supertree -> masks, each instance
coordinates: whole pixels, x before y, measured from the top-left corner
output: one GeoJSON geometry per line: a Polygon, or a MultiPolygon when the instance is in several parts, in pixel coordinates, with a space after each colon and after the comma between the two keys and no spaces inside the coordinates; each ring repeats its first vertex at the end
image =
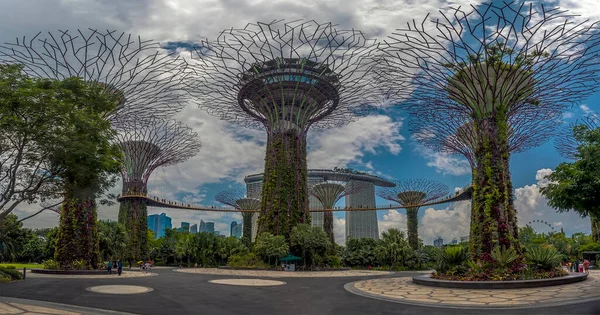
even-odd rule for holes
{"type": "MultiPolygon", "coordinates": [[[[313,196],[320,201],[324,209],[333,209],[337,201],[346,196],[357,193],[367,188],[368,186],[358,181],[353,181],[345,183],[336,181],[327,181],[314,184],[309,188],[309,194],[313,196]]],[[[323,217],[323,227],[332,244],[335,244],[333,217],[333,211],[325,211],[323,217]]]]}
{"type": "Polygon", "coordinates": [[[127,259],[131,261],[145,258],[147,251],[147,205],[144,197],[147,196],[147,184],[149,178],[156,168],[169,166],[184,162],[198,153],[201,147],[201,143],[196,132],[190,128],[177,121],[156,118],[138,119],[129,119],[125,118],[115,120],[114,125],[117,131],[116,141],[123,153],[121,173],[123,181],[122,195],[134,195],[134,197],[121,200],[118,219],[120,223],[124,224],[128,234],[127,259]],[[137,194],[141,198],[134,198],[137,194]]]}
{"type": "Polygon", "coordinates": [[[260,210],[260,200],[255,198],[248,197],[245,189],[232,189],[218,193],[214,199],[223,204],[231,206],[238,210],[242,211],[243,224],[242,241],[246,246],[250,247],[252,240],[252,222],[253,212],[243,212],[243,211],[256,210],[260,210]]]}
{"type": "Polygon", "coordinates": [[[560,129],[556,137],[554,144],[556,149],[562,157],[573,160],[576,160],[577,149],[581,143],[574,137],[574,128],[579,125],[583,125],[590,129],[600,128],[600,118],[595,115],[589,115],[575,122],[567,125],[560,129]]]}
{"type": "Polygon", "coordinates": [[[377,191],[377,195],[384,199],[396,202],[401,205],[406,207],[407,217],[407,233],[409,245],[414,249],[419,248],[418,227],[418,217],[419,205],[425,203],[435,201],[447,195],[449,191],[447,186],[438,182],[424,179],[403,179],[395,182],[396,187],[378,187],[377,191]]]}
{"type": "MultiPolygon", "coordinates": [[[[458,142],[471,151],[473,171],[473,195],[471,221],[470,251],[473,258],[488,260],[493,247],[514,248],[518,251],[518,229],[512,195],[512,184],[508,167],[510,155],[516,148],[536,146],[539,142],[530,129],[541,122],[531,117],[547,120],[556,119],[556,114],[546,116],[539,113],[559,113],[569,106],[581,100],[596,89],[598,76],[592,69],[597,66],[598,35],[595,24],[575,22],[567,11],[534,7],[532,4],[500,3],[485,3],[466,11],[456,7],[438,19],[427,18],[421,23],[409,23],[407,28],[400,29],[380,45],[387,66],[379,72],[380,83],[393,92],[395,81],[405,82],[410,77],[414,86],[414,91],[408,101],[401,104],[410,113],[432,125],[423,124],[424,130],[446,128],[445,135],[473,135],[471,140],[458,142]],[[527,135],[521,144],[514,138],[518,135],[527,135]],[[434,112],[436,117],[426,117],[434,112]]],[[[396,88],[396,92],[387,95],[406,97],[408,90],[396,88]]]]}
{"type": "MultiPolygon", "coordinates": [[[[129,34],[112,31],[91,30],[61,31],[44,35],[41,32],[29,39],[25,37],[0,46],[0,62],[22,65],[26,74],[33,77],[61,80],[76,78],[95,89],[100,88],[103,96],[108,97],[115,102],[113,108],[102,112],[102,117],[111,122],[118,117],[166,117],[183,108],[186,93],[182,86],[182,82],[187,74],[187,63],[181,58],[171,55],[160,53],[158,42],[144,41],[129,34]]],[[[107,186],[83,187],[77,182],[68,182],[65,178],[65,195],[67,199],[63,205],[61,215],[61,231],[59,235],[56,259],[67,269],[74,260],[85,260],[90,267],[96,267],[98,256],[98,245],[96,221],[96,198],[106,190],[107,186]]]]}
{"type": "Polygon", "coordinates": [[[306,151],[306,136],[309,128],[324,129],[345,125],[354,118],[369,112],[380,99],[378,90],[373,87],[372,56],[375,50],[375,43],[358,30],[339,30],[331,23],[320,24],[314,21],[305,21],[285,23],[277,22],[248,24],[244,29],[230,29],[223,31],[215,41],[205,41],[194,52],[192,58],[196,60],[197,79],[189,85],[191,94],[196,95],[200,107],[219,118],[251,127],[267,130],[267,143],[259,229],[289,238],[292,227],[299,223],[311,221],[308,206],[306,151]]]}

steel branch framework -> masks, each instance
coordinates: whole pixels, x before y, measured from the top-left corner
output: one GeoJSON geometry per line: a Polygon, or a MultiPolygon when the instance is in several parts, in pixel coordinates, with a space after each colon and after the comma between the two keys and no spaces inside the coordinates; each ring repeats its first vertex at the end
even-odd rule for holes
{"type": "Polygon", "coordinates": [[[66,31],[50,32],[46,35],[38,34],[30,38],[17,38],[15,42],[0,45],[0,62],[24,65],[25,74],[35,77],[56,79],[61,80],[72,77],[77,77],[88,83],[102,85],[106,92],[117,94],[120,102],[114,111],[104,115],[111,121],[117,116],[156,117],[167,117],[184,108],[187,94],[182,84],[188,75],[186,62],[178,56],[161,53],[157,42],[146,40],[125,33],[89,29],[72,32],[66,31]]]}
{"type": "Polygon", "coordinates": [[[249,198],[246,193],[246,189],[231,189],[233,190],[222,191],[215,196],[215,200],[223,204],[231,206],[238,210],[242,211],[243,223],[243,227],[242,242],[248,246],[252,245],[251,244],[252,231],[254,222],[253,217],[258,217],[252,212],[243,212],[249,210],[258,211],[260,208],[260,200],[255,198],[249,198]]]}
{"type": "Polygon", "coordinates": [[[555,139],[555,147],[559,154],[565,158],[569,159],[574,160],[576,159],[577,149],[581,143],[574,137],[573,131],[575,126],[582,124],[586,126],[591,129],[600,128],[600,118],[596,115],[589,115],[580,120],[579,120],[560,129],[555,139]]]}
{"type": "Polygon", "coordinates": [[[598,85],[600,38],[597,23],[577,22],[567,11],[513,2],[482,4],[467,11],[457,8],[437,19],[426,18],[422,23],[414,22],[404,29],[400,29],[380,46],[386,66],[378,71],[381,85],[387,86],[388,96],[402,100],[413,90],[393,87],[399,82],[411,81],[415,87],[409,99],[400,105],[411,113],[418,122],[412,122],[412,131],[419,133],[416,137],[428,146],[465,155],[469,160],[473,169],[473,196],[471,222],[470,250],[473,258],[487,260],[495,247],[520,249],[509,167],[510,153],[521,151],[541,143],[550,137],[561,111],[595,91],[598,85]]]}
{"type": "Polygon", "coordinates": [[[222,119],[249,127],[266,129],[268,136],[265,164],[265,176],[261,200],[261,215],[259,219],[259,229],[288,237],[292,227],[301,222],[309,222],[306,156],[306,134],[310,128],[324,129],[343,125],[357,117],[368,113],[382,99],[373,79],[373,56],[376,50],[375,42],[366,38],[359,30],[339,30],[331,23],[318,23],[314,21],[297,21],[286,23],[275,21],[271,23],[259,23],[249,24],[243,29],[230,29],[223,31],[215,41],[205,41],[193,52],[195,79],[190,81],[189,89],[201,108],[222,119]]]}

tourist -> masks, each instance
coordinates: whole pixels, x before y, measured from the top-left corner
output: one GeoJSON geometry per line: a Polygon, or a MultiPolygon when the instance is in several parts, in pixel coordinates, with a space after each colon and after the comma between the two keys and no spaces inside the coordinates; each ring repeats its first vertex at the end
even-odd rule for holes
{"type": "Polygon", "coordinates": [[[111,261],[108,262],[108,268],[107,266],[108,272],[109,274],[113,274],[112,273],[113,262],[111,261]]]}
{"type": "Polygon", "coordinates": [[[579,272],[579,261],[577,258],[574,263],[574,272],[579,272]]]}
{"type": "Polygon", "coordinates": [[[584,264],[585,263],[581,262],[578,267],[579,268],[579,272],[582,273],[584,272],[584,264]]]}
{"type": "Polygon", "coordinates": [[[583,265],[583,272],[590,274],[589,273],[589,269],[590,261],[586,259],[584,259],[584,261],[582,265],[583,265]]]}
{"type": "Polygon", "coordinates": [[[198,264],[196,263],[195,263],[193,268],[198,268],[198,264]]]}
{"type": "Polygon", "coordinates": [[[123,265],[121,260],[119,259],[117,263],[118,273],[119,277],[121,275],[122,271],[122,269],[123,265]]]}

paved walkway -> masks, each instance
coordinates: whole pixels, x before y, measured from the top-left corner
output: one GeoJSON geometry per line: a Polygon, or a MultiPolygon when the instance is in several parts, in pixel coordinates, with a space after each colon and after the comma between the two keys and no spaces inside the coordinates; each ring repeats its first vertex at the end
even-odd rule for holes
{"type": "Polygon", "coordinates": [[[115,271],[111,274],[89,275],[71,275],[49,274],[42,274],[30,272],[27,273],[26,278],[54,278],[77,279],[125,279],[130,278],[145,277],[156,276],[156,273],[145,273],[138,271],[123,271],[120,277],[115,271]]]}
{"type": "Polygon", "coordinates": [[[351,283],[344,286],[348,291],[362,296],[394,302],[427,306],[448,307],[481,307],[485,308],[496,307],[545,307],[553,305],[564,305],[596,300],[600,300],[600,272],[596,271],[591,273],[587,280],[573,284],[545,287],[541,288],[480,290],[438,288],[414,284],[411,277],[373,279],[351,283]]]}
{"type": "Polygon", "coordinates": [[[379,276],[393,274],[393,272],[383,271],[359,270],[331,271],[324,271],[290,272],[278,271],[256,270],[238,270],[228,269],[206,268],[192,268],[188,269],[175,269],[174,271],[186,273],[192,273],[208,275],[246,276],[259,277],[284,278],[318,278],[341,277],[379,276]]]}
{"type": "Polygon", "coordinates": [[[21,314],[25,315],[42,314],[73,315],[84,315],[82,314],[97,315],[122,314],[122,315],[133,314],[106,310],[55,303],[23,299],[0,297],[0,314],[21,314]]]}

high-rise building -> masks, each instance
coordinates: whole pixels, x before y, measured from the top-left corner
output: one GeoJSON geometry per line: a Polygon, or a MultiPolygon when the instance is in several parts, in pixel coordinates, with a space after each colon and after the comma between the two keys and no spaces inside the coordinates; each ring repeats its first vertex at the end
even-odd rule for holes
{"type": "Polygon", "coordinates": [[[204,232],[213,233],[215,232],[214,227],[214,222],[205,222],[202,220],[201,220],[199,228],[199,232],[204,232]]]}
{"type": "Polygon", "coordinates": [[[238,238],[241,238],[242,234],[242,224],[236,223],[238,222],[233,221],[232,223],[231,221],[230,236],[238,238]]]}
{"type": "Polygon", "coordinates": [[[443,245],[443,239],[440,237],[439,237],[433,241],[433,246],[437,248],[442,247],[443,245]]]}
{"type": "Polygon", "coordinates": [[[449,244],[454,245],[458,244],[458,241],[455,237],[451,242],[451,243],[449,244]]]}
{"type": "Polygon", "coordinates": [[[180,231],[187,232],[191,231],[190,230],[190,223],[188,222],[181,222],[181,224],[180,231]]]}
{"type": "Polygon", "coordinates": [[[148,228],[153,231],[155,238],[162,238],[165,234],[165,230],[172,228],[171,218],[166,215],[164,212],[159,215],[156,214],[148,216],[148,228]]]}
{"type": "MultiPolygon", "coordinates": [[[[326,181],[348,182],[354,180],[366,183],[366,189],[358,193],[352,195],[346,196],[346,206],[350,207],[367,206],[375,206],[375,193],[374,186],[380,186],[393,187],[394,183],[388,181],[378,177],[364,173],[338,172],[331,170],[312,169],[308,171],[308,184],[311,185],[326,181]]],[[[377,218],[377,211],[348,211],[346,214],[346,237],[360,238],[367,237],[375,239],[379,238],[377,218]]],[[[263,174],[254,174],[246,177],[247,193],[248,197],[259,199],[261,198],[263,174]]],[[[323,212],[315,212],[311,214],[311,225],[316,226],[323,227],[323,212]]],[[[309,196],[309,209],[322,209],[323,207],[319,200],[312,196],[309,196]]],[[[252,229],[252,239],[255,239],[257,232],[258,213],[253,214],[252,229]]]]}
{"type": "Polygon", "coordinates": [[[194,224],[190,226],[190,233],[195,234],[198,232],[198,228],[197,224],[194,224]]]}
{"type": "Polygon", "coordinates": [[[465,236],[460,237],[460,241],[461,243],[466,242],[468,242],[470,237],[469,235],[465,236]]]}

